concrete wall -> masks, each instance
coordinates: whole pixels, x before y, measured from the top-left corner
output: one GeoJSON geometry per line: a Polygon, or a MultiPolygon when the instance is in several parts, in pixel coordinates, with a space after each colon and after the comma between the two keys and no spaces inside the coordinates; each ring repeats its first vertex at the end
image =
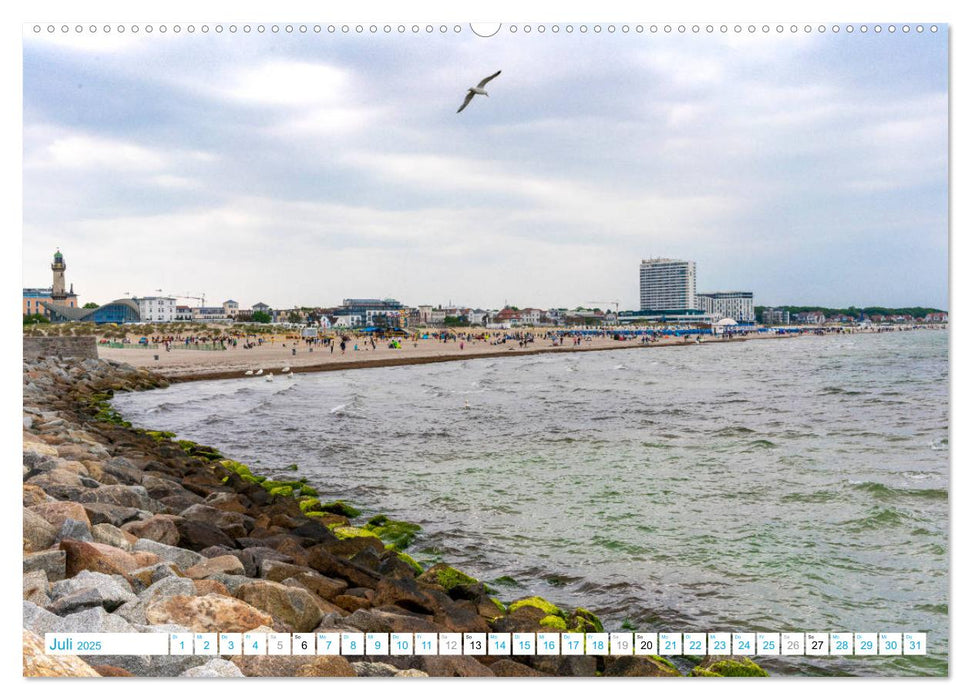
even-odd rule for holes
{"type": "Polygon", "coordinates": [[[23,337],[23,354],[25,360],[54,356],[63,358],[98,359],[96,340],[95,336],[78,336],[76,337],[23,337]]]}

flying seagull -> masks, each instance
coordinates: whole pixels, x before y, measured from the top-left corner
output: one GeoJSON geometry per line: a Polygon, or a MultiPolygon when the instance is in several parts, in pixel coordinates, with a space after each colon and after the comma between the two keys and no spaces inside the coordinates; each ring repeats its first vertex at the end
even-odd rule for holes
{"type": "Polygon", "coordinates": [[[490,81],[499,75],[501,70],[481,80],[476,87],[469,87],[464,101],[457,111],[458,114],[465,109],[475,95],[483,95],[488,97],[488,93],[484,90],[484,86],[490,81]]]}

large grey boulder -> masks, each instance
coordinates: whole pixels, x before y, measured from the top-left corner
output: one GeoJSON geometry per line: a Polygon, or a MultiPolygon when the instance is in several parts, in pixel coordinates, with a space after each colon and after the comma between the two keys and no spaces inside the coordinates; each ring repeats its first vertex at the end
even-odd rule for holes
{"type": "Polygon", "coordinates": [[[63,598],[75,595],[85,590],[92,589],[96,591],[100,600],[99,604],[110,612],[127,603],[137,599],[131,587],[123,577],[84,570],[69,579],[65,579],[54,583],[51,589],[51,597],[56,602],[63,598]]]}
{"type": "Polygon", "coordinates": [[[133,624],[147,624],[145,612],[146,606],[156,599],[179,595],[186,596],[195,596],[197,592],[195,585],[192,580],[174,576],[170,576],[161,579],[139,593],[137,597],[118,608],[116,613],[133,624]]]}
{"type": "Polygon", "coordinates": [[[163,544],[152,540],[142,538],[137,541],[132,549],[135,551],[145,551],[157,554],[162,561],[166,561],[174,563],[183,571],[190,568],[195,565],[205,561],[205,557],[193,551],[170,545],[163,544]]]}

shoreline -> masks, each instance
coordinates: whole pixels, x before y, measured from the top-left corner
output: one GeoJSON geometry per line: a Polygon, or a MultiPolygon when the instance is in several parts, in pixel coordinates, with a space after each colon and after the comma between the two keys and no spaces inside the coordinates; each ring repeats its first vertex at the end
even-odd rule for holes
{"type": "MultiPolygon", "coordinates": [[[[823,337],[834,335],[880,334],[886,331],[852,328],[823,330],[813,329],[797,333],[752,333],[723,337],[702,336],[701,343],[681,337],[662,337],[650,343],[599,336],[586,340],[579,346],[550,346],[516,347],[515,343],[495,345],[474,341],[462,344],[456,341],[445,343],[435,340],[406,341],[401,348],[390,349],[379,343],[372,350],[361,338],[350,341],[365,346],[336,356],[324,346],[318,346],[316,353],[292,338],[285,338],[278,342],[268,342],[254,349],[231,349],[219,351],[206,351],[178,348],[171,351],[142,349],[135,346],[123,349],[98,347],[98,358],[116,361],[151,370],[173,383],[210,380],[245,378],[257,370],[278,373],[284,369],[295,374],[428,364],[474,359],[531,356],[542,354],[588,352],[693,346],[752,341],[823,337]]],[[[925,330],[920,328],[903,328],[892,331],[925,330]]]]}
{"type": "Polygon", "coordinates": [[[303,480],[270,481],[210,447],[178,439],[170,433],[133,428],[108,402],[113,393],[165,387],[169,380],[147,370],[102,360],[71,361],[48,358],[24,363],[23,488],[24,512],[24,676],[240,677],[245,676],[653,676],[768,675],[757,664],[743,657],[678,658],[679,666],[660,656],[447,657],[443,656],[243,656],[87,657],[46,655],[43,646],[44,632],[579,632],[604,632],[597,615],[580,607],[571,612],[536,596],[502,603],[487,585],[441,562],[424,570],[404,552],[419,526],[378,516],[356,524],[357,510],[342,501],[328,502],[303,480]]]}
{"type": "MultiPolygon", "coordinates": [[[[692,342],[670,342],[665,343],[566,348],[558,347],[523,349],[508,348],[504,351],[468,352],[440,355],[426,355],[407,357],[353,360],[290,367],[294,374],[418,365],[481,359],[512,358],[545,354],[594,352],[671,347],[694,346],[699,344],[692,342]]],[[[246,378],[245,372],[238,370],[215,370],[217,371],[181,374],[171,374],[160,373],[173,383],[179,383],[217,379],[246,378]]],[[[704,340],[700,345],[744,341],[746,338],[704,340]]]]}

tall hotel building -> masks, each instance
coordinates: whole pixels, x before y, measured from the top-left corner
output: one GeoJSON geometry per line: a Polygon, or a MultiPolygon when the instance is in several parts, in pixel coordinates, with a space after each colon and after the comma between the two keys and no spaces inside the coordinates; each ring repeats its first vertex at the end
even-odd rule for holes
{"type": "Polygon", "coordinates": [[[696,262],[663,258],[643,259],[640,266],[640,307],[642,311],[655,310],[682,310],[698,308],[696,304],[696,262]]]}

